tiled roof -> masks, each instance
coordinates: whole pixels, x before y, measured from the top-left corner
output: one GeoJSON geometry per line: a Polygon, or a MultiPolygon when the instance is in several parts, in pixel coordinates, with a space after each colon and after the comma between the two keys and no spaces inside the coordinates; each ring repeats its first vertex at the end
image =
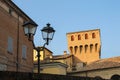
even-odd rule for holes
{"type": "Polygon", "coordinates": [[[69,54],[64,54],[66,55],[57,55],[52,57],[53,60],[58,59],[63,59],[73,56],[69,54]]]}
{"type": "Polygon", "coordinates": [[[76,71],[71,72],[69,73],[73,73],[76,72],[74,73],[78,72],[91,70],[95,70],[102,69],[113,68],[120,67],[120,56],[116,57],[115,57],[103,59],[98,60],[94,62],[90,63],[84,67],[81,68],[76,71]]]}
{"type": "Polygon", "coordinates": [[[97,61],[91,63],[86,66],[86,69],[90,70],[93,69],[100,69],[107,68],[116,67],[120,67],[120,55],[119,57],[115,57],[103,59],[101,59],[97,61]]]}

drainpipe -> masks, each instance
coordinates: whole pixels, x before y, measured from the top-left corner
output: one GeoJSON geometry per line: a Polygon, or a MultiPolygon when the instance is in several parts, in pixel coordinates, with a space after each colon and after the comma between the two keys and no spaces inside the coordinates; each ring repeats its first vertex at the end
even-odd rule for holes
{"type": "Polygon", "coordinates": [[[19,53],[19,16],[18,14],[18,18],[17,29],[17,48],[16,59],[17,57],[16,62],[16,70],[18,73],[19,69],[19,55],[18,57],[19,53]]]}

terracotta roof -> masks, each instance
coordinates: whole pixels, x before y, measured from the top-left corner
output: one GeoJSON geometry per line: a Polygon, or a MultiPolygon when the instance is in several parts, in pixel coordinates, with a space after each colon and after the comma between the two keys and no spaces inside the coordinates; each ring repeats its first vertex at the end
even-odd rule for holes
{"type": "Polygon", "coordinates": [[[101,59],[97,61],[91,63],[86,66],[87,69],[99,69],[106,68],[115,67],[119,67],[120,65],[120,56],[118,57],[107,58],[105,59],[101,59]]]}
{"type": "Polygon", "coordinates": [[[65,55],[59,55],[53,56],[52,60],[61,59],[63,59],[71,57],[73,55],[67,54],[65,55]]]}
{"type": "Polygon", "coordinates": [[[104,69],[111,68],[120,67],[120,56],[116,57],[115,57],[103,59],[98,60],[89,64],[84,67],[83,67],[76,71],[72,72],[69,73],[71,73],[84,71],[93,70],[104,69]]]}

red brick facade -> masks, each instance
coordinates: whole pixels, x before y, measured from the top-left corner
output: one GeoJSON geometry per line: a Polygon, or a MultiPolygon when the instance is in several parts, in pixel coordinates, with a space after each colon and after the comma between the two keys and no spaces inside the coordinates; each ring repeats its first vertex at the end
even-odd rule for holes
{"type": "Polygon", "coordinates": [[[17,7],[12,1],[6,0],[1,0],[0,3],[0,70],[11,71],[29,72],[32,72],[33,68],[33,46],[32,42],[28,40],[27,36],[25,36],[22,25],[23,25],[23,22],[31,20],[28,16],[17,7]],[[8,50],[10,49],[11,51],[8,50]],[[18,62],[18,66],[17,64],[18,62]],[[26,47],[23,47],[24,46],[26,47]]]}

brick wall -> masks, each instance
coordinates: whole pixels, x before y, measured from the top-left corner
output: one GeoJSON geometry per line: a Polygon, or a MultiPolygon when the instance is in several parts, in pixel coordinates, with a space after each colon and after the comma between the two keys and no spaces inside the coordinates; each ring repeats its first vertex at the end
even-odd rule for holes
{"type": "Polygon", "coordinates": [[[75,56],[74,64],[75,63],[77,63],[81,61],[84,62],[89,63],[94,61],[99,60],[100,56],[100,50],[101,46],[100,37],[100,30],[98,29],[94,29],[96,30],[89,30],[85,31],[73,32],[67,33],[68,48],[69,52],[75,56]]]}
{"type": "MultiPolygon", "coordinates": [[[[15,6],[11,2],[12,1],[7,1],[6,3],[6,0],[4,1],[0,1],[0,66],[1,64],[0,70],[15,71],[16,71],[17,55],[18,53],[18,69],[19,67],[18,71],[27,72],[32,72],[33,66],[33,46],[32,42],[28,40],[28,38],[24,35],[23,26],[22,28],[23,22],[24,21],[28,20],[18,15],[19,13],[14,9],[15,6]],[[12,44],[13,48],[12,52],[9,52],[8,49],[8,39],[9,37],[12,38],[12,44]],[[26,53],[27,51],[26,55],[26,57],[27,58],[23,59],[22,54],[22,47],[24,44],[27,48],[26,53]],[[10,9],[13,11],[9,12],[9,10],[10,9]],[[8,2],[10,2],[10,6],[8,3],[8,2]],[[12,9],[11,6],[12,5],[13,8],[12,9]]],[[[24,16],[24,15],[25,14],[21,15],[24,16]]],[[[19,11],[18,8],[17,10],[19,11]]]]}

